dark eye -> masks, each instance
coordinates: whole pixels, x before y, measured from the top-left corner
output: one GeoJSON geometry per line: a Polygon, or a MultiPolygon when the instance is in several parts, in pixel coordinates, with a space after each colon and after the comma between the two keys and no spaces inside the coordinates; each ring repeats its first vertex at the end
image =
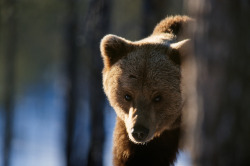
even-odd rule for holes
{"type": "Polygon", "coordinates": [[[132,99],[133,98],[129,95],[127,93],[124,97],[126,101],[131,101],[132,99]]]}
{"type": "Polygon", "coordinates": [[[155,102],[160,102],[162,98],[160,95],[158,96],[157,96],[152,100],[155,102]]]}

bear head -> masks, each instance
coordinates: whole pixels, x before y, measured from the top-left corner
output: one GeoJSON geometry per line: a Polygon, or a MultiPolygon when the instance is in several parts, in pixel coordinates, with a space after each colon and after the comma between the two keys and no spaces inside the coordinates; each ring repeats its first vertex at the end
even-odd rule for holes
{"type": "Polygon", "coordinates": [[[101,42],[101,53],[104,61],[103,78],[103,87],[111,105],[115,110],[117,115],[124,123],[130,140],[135,143],[145,143],[156,137],[160,136],[163,131],[173,129],[180,126],[181,118],[182,101],[181,88],[181,61],[185,55],[186,50],[190,42],[187,39],[175,42],[175,36],[167,33],[154,35],[142,40],[133,42],[114,35],[108,35],[103,38],[101,42]]]}

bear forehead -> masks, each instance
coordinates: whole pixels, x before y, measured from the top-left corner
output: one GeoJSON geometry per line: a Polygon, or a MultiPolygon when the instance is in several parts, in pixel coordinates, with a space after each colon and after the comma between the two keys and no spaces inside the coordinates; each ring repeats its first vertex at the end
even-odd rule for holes
{"type": "Polygon", "coordinates": [[[133,75],[154,77],[155,76],[161,78],[161,76],[164,76],[175,73],[179,73],[179,66],[175,65],[170,59],[167,54],[168,54],[166,50],[164,49],[154,49],[146,48],[142,47],[134,50],[127,54],[127,56],[123,57],[118,63],[124,73],[127,74],[129,73],[133,75]]]}
{"type": "Polygon", "coordinates": [[[180,68],[176,65],[168,58],[166,50],[160,49],[156,50],[152,49],[139,48],[129,53],[118,62],[116,66],[120,69],[121,73],[119,77],[120,82],[125,86],[135,88],[133,87],[145,86],[149,88],[154,89],[154,87],[159,87],[163,88],[178,85],[180,78],[180,68]]]}

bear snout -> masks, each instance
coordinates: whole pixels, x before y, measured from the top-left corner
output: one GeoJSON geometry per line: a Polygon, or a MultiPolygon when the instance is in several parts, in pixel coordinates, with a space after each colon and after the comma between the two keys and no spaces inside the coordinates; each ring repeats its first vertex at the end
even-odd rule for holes
{"type": "Polygon", "coordinates": [[[144,142],[147,137],[149,133],[149,129],[148,129],[141,125],[137,125],[131,129],[131,133],[134,139],[138,142],[144,142]]]}

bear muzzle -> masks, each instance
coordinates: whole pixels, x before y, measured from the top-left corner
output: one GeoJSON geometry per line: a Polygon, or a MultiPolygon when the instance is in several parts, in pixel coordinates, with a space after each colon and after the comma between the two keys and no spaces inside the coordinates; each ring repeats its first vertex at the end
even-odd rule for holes
{"type": "Polygon", "coordinates": [[[145,142],[145,140],[147,137],[149,133],[149,129],[148,129],[141,125],[138,125],[134,126],[131,130],[131,134],[136,141],[139,142],[145,142]]]}

